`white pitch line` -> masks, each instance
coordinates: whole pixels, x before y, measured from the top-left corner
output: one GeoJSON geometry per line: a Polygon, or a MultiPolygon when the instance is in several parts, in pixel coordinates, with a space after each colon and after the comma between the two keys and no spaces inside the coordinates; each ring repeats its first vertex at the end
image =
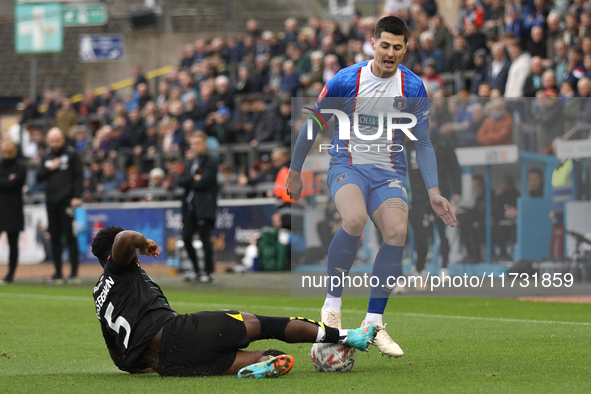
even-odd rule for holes
{"type": "MultiPolygon", "coordinates": [[[[514,323],[545,324],[571,325],[580,326],[591,326],[591,322],[577,322],[559,321],[537,320],[518,319],[502,318],[449,315],[394,312],[387,312],[387,314],[410,317],[431,318],[437,318],[461,320],[469,320],[499,322],[514,323]]],[[[320,308],[278,306],[262,305],[243,305],[233,304],[207,303],[177,302],[172,302],[173,306],[181,306],[210,309],[215,308],[233,309],[246,311],[249,309],[265,309],[291,311],[301,311],[318,312],[320,308]]],[[[15,298],[23,298],[47,300],[76,301],[80,301],[92,303],[92,297],[31,294],[22,294],[0,293],[0,297],[15,298]]],[[[343,312],[361,312],[358,310],[348,310],[344,309],[343,312]]]]}

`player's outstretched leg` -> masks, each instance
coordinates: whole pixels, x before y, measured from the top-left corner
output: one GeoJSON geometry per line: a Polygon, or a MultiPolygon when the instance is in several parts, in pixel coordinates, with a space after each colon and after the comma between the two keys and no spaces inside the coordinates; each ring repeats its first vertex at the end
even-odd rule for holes
{"type": "Polygon", "coordinates": [[[393,283],[393,278],[397,278],[400,274],[401,268],[402,255],[404,248],[403,246],[396,246],[382,243],[375,260],[372,272],[372,276],[379,278],[380,282],[380,286],[371,288],[368,312],[362,325],[371,324],[375,324],[379,326],[380,330],[373,343],[380,351],[383,355],[387,355],[391,357],[401,357],[404,353],[400,347],[388,334],[382,320],[385,309],[389,296],[394,284],[392,283],[388,287],[388,280],[393,283]]]}
{"type": "Polygon", "coordinates": [[[348,330],[331,327],[319,322],[300,317],[273,317],[254,315],[245,313],[241,313],[245,324],[249,341],[265,339],[277,339],[289,343],[340,343],[364,351],[373,341],[379,330],[376,325],[348,330]]]}

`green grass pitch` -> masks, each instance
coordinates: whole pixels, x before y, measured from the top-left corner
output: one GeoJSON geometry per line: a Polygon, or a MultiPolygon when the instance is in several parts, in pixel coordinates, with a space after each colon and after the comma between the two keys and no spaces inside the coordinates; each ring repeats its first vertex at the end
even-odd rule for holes
{"type": "MultiPolygon", "coordinates": [[[[385,317],[390,333],[407,353],[400,359],[382,358],[375,347],[368,353],[359,353],[352,372],[341,374],[316,373],[309,358],[310,344],[285,344],[274,341],[262,341],[251,345],[252,349],[274,347],[292,354],[297,362],[290,373],[278,379],[256,380],[240,380],[233,376],[205,378],[161,378],[156,375],[131,375],[118,371],[109,358],[94,311],[90,285],[58,287],[15,285],[0,287],[0,393],[47,393],[185,393],[189,392],[290,393],[390,392],[411,393],[580,393],[591,392],[591,304],[542,303],[499,299],[471,299],[395,298],[390,300],[385,317]]],[[[245,296],[245,290],[164,289],[173,308],[181,313],[228,308],[234,308],[253,313],[280,316],[304,316],[317,319],[322,301],[317,299],[292,299],[287,292],[267,291],[245,296]]],[[[366,299],[344,299],[343,325],[356,327],[364,318],[366,299]]]]}

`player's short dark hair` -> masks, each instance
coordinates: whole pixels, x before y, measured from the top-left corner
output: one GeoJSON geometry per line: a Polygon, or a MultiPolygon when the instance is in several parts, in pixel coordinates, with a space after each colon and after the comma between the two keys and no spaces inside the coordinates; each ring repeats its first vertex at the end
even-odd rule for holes
{"type": "Polygon", "coordinates": [[[377,23],[374,30],[374,39],[378,40],[381,36],[381,32],[385,32],[400,36],[400,35],[404,36],[404,42],[408,43],[409,31],[407,24],[400,18],[395,16],[387,16],[380,19],[377,23]]]}
{"type": "Polygon", "coordinates": [[[112,248],[115,238],[120,232],[125,231],[123,228],[114,226],[109,226],[102,229],[97,233],[92,242],[92,252],[99,260],[99,261],[103,267],[111,253],[112,248]]]}

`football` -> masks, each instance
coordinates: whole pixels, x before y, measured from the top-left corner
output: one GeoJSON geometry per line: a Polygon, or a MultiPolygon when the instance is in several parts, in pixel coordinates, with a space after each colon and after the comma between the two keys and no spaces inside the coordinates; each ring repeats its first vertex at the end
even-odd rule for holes
{"type": "Polygon", "coordinates": [[[316,370],[320,372],[347,372],[352,369],[356,358],[356,350],[342,344],[314,343],[311,349],[311,360],[316,370]]]}

